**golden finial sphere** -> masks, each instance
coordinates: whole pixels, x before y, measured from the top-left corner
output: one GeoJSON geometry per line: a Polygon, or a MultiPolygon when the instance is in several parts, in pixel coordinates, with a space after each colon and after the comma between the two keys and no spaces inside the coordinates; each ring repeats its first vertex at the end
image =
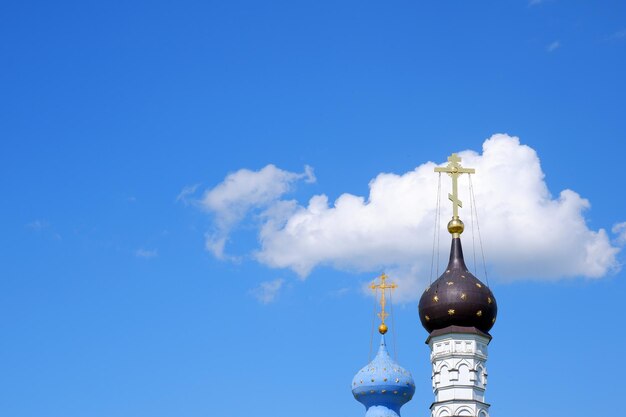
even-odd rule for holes
{"type": "Polygon", "coordinates": [[[379,327],[378,329],[380,334],[384,334],[383,335],[388,331],[388,328],[386,324],[382,323],[379,327]]]}
{"type": "Polygon", "coordinates": [[[448,230],[451,234],[461,234],[464,230],[464,223],[458,218],[453,218],[448,224],[447,226],[448,230]]]}

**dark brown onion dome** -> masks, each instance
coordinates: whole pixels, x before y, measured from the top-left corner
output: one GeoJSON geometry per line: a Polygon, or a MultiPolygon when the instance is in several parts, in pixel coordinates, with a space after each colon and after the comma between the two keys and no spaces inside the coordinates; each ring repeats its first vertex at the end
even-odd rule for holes
{"type": "Polygon", "coordinates": [[[497,304],[494,296],[490,289],[472,274],[468,270],[464,261],[460,237],[454,237],[452,241],[449,264],[443,274],[426,289],[419,302],[419,314],[422,325],[429,332],[451,326],[474,327],[486,333],[493,327],[497,314],[497,304]]]}

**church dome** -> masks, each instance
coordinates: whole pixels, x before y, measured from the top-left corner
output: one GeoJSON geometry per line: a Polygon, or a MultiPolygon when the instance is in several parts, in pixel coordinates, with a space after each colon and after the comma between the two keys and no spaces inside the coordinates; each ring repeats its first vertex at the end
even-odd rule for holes
{"type": "Polygon", "coordinates": [[[367,408],[366,417],[400,417],[400,407],[411,399],[415,391],[415,385],[411,374],[392,359],[387,351],[384,334],[382,335],[379,349],[377,354],[373,360],[356,374],[352,382],[352,392],[356,400],[362,403],[367,408]]]}
{"type": "Polygon", "coordinates": [[[424,328],[429,332],[450,326],[473,327],[486,333],[491,329],[495,322],[497,314],[497,304],[494,296],[490,289],[471,273],[465,265],[460,237],[453,237],[452,241],[449,264],[443,274],[426,289],[419,302],[419,313],[421,322],[424,328]]]}

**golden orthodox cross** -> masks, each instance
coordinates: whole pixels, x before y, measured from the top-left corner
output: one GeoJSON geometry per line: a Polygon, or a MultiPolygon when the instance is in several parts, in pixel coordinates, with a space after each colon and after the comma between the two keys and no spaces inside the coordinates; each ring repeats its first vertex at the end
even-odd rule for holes
{"type": "Polygon", "coordinates": [[[458,176],[464,173],[471,174],[475,173],[475,169],[471,168],[464,168],[460,165],[461,159],[455,152],[448,159],[449,164],[445,167],[436,167],[434,172],[446,172],[452,179],[452,194],[449,194],[449,198],[453,204],[453,219],[458,219],[458,207],[462,207],[462,201],[458,197],[458,176]]]}
{"type": "Polygon", "coordinates": [[[397,284],[393,283],[386,283],[387,276],[384,272],[380,277],[380,285],[375,282],[370,285],[370,288],[375,291],[381,289],[381,297],[380,301],[381,307],[381,312],[377,314],[381,320],[381,324],[379,327],[379,332],[382,334],[386,333],[387,327],[385,324],[385,319],[389,314],[385,312],[386,303],[385,292],[388,289],[392,290],[397,288],[397,284]]]}

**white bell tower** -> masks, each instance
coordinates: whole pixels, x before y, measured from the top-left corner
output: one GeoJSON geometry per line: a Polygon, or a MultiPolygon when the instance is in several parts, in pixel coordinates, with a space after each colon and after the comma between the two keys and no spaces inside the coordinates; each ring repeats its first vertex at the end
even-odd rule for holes
{"type": "Polygon", "coordinates": [[[474,169],[461,167],[460,163],[461,159],[456,154],[452,154],[446,167],[435,168],[435,172],[446,173],[452,178],[452,193],[448,195],[453,205],[453,218],[448,224],[448,230],[452,236],[449,262],[444,272],[425,290],[420,299],[419,306],[420,321],[429,334],[427,341],[431,351],[430,358],[432,366],[432,385],[435,398],[430,408],[432,417],[489,417],[489,405],[485,400],[485,391],[487,383],[486,363],[488,355],[488,346],[491,340],[489,332],[495,323],[497,315],[497,304],[494,295],[489,286],[482,282],[469,271],[464,261],[461,239],[464,226],[458,214],[458,208],[463,206],[458,197],[458,177],[462,174],[473,175],[474,169]]]}

